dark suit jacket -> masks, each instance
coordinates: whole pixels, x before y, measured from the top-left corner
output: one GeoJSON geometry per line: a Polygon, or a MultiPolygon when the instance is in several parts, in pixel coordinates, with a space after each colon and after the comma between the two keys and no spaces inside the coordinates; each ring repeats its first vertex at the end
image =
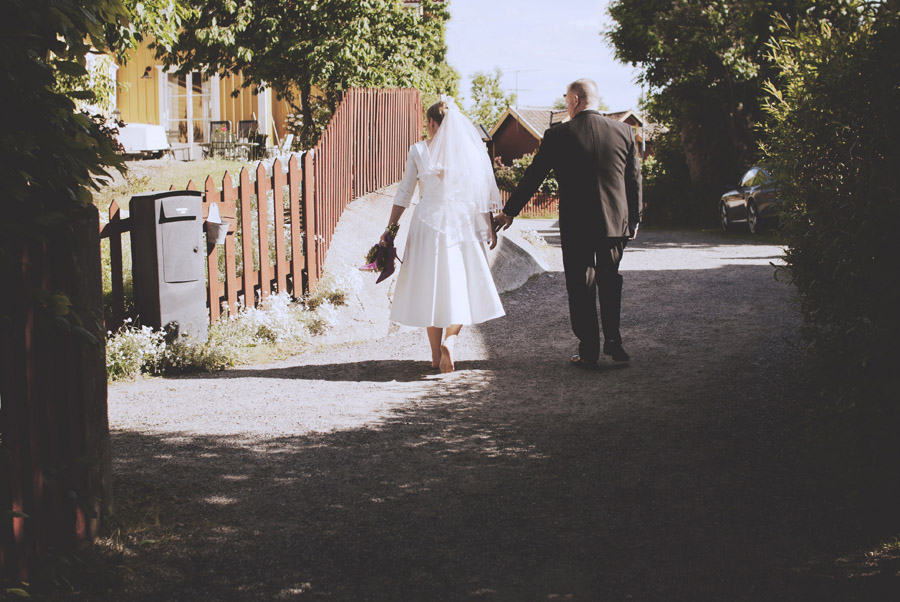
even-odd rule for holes
{"type": "Polygon", "coordinates": [[[546,130],[539,150],[503,210],[508,216],[516,216],[535,193],[552,168],[559,183],[560,210],[560,227],[563,244],[568,240],[573,243],[586,242],[603,237],[625,237],[633,233],[641,218],[642,200],[640,161],[632,129],[629,125],[608,118],[593,110],[584,110],[569,121],[546,130]]]}

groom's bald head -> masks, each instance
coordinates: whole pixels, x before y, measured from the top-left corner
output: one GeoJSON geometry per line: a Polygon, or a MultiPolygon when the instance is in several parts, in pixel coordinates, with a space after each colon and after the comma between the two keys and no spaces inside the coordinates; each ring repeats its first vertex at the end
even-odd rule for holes
{"type": "Polygon", "coordinates": [[[598,110],[600,98],[597,85],[594,81],[588,78],[582,78],[571,83],[567,88],[567,104],[570,108],[570,118],[582,110],[598,110]]]}

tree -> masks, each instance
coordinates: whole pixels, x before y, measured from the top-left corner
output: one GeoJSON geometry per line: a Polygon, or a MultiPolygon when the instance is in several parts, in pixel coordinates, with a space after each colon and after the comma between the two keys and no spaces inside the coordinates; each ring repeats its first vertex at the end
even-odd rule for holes
{"type": "Polygon", "coordinates": [[[654,0],[642,3],[617,0],[608,9],[615,25],[605,34],[613,45],[618,59],[642,68],[642,81],[650,85],[651,94],[645,109],[671,128],[671,135],[679,138],[690,177],[690,188],[712,209],[713,203],[706,202],[726,189],[757,156],[762,114],[763,82],[778,75],[768,53],[768,44],[772,38],[778,13],[790,23],[802,19],[840,23],[850,18],[846,0],[815,2],[811,0],[726,0],[713,3],[698,3],[687,0],[654,0]]]}
{"type": "Polygon", "coordinates": [[[471,119],[477,124],[481,124],[488,128],[492,127],[508,107],[515,104],[517,96],[513,93],[509,94],[504,94],[501,84],[503,73],[499,67],[495,67],[493,74],[479,71],[473,75],[471,84],[472,103],[467,112],[471,119]]]}
{"type": "Polygon", "coordinates": [[[57,91],[74,99],[78,110],[87,112],[97,110],[108,115],[114,108],[116,82],[115,77],[110,75],[109,67],[115,57],[123,65],[128,59],[128,52],[134,49],[145,39],[149,39],[152,47],[170,49],[177,37],[183,18],[189,14],[189,9],[177,0],[122,0],[126,16],[111,23],[104,24],[102,28],[105,38],[105,45],[101,47],[92,46],[85,55],[84,73],[54,71],[57,91]]]}
{"type": "Polygon", "coordinates": [[[447,48],[445,39],[446,23],[449,19],[449,13],[444,3],[437,7],[433,3],[428,6],[423,6],[423,16],[428,17],[423,26],[427,28],[425,39],[427,43],[426,53],[433,59],[426,67],[424,77],[419,88],[422,98],[422,103],[426,108],[438,100],[441,95],[447,95],[458,99],[460,75],[446,60],[447,48]]]}
{"type": "Polygon", "coordinates": [[[74,100],[95,98],[90,90],[60,90],[59,75],[75,78],[86,78],[85,57],[93,49],[107,50],[124,38],[119,24],[128,21],[128,11],[120,0],[98,0],[85,9],[75,0],[54,1],[52,12],[47,2],[18,1],[11,3],[6,25],[20,34],[0,36],[2,72],[0,76],[4,109],[17,118],[3,120],[2,133],[3,197],[4,219],[0,221],[0,238],[5,242],[22,241],[24,237],[41,240],[72,211],[90,204],[95,175],[104,173],[103,166],[121,164],[108,140],[86,115],[76,114],[74,100]]]}
{"type": "Polygon", "coordinates": [[[103,124],[76,110],[75,100],[96,101],[95,91],[82,86],[87,81],[86,54],[94,52],[120,53],[134,38],[135,26],[128,6],[120,0],[12,0],[4,4],[4,31],[0,38],[0,103],[10,117],[0,123],[0,211],[0,276],[5,292],[0,298],[0,399],[0,463],[4,468],[4,487],[0,488],[0,579],[25,579],[38,553],[71,551],[78,540],[94,535],[110,509],[110,465],[99,260],[98,215],[90,192],[98,188],[107,167],[125,169],[103,124]],[[25,480],[7,477],[26,474],[25,480]]]}
{"type": "Polygon", "coordinates": [[[831,463],[827,471],[839,474],[848,489],[869,492],[896,508],[896,496],[900,494],[900,404],[896,403],[900,380],[896,367],[896,347],[900,332],[900,240],[895,233],[900,217],[900,113],[900,1],[890,0],[880,3],[848,2],[852,18],[839,29],[825,22],[779,27],[784,38],[772,44],[770,56],[779,73],[767,86],[770,133],[764,148],[767,160],[782,184],[781,228],[787,243],[786,258],[791,279],[797,289],[812,380],[821,393],[820,403],[811,408],[822,443],[818,449],[831,463]]]}
{"type": "MultiPolygon", "coordinates": [[[[499,189],[510,192],[514,192],[524,175],[526,170],[532,163],[536,153],[534,152],[525,155],[518,159],[514,159],[511,166],[495,165],[495,176],[499,189]]],[[[539,188],[539,192],[551,195],[556,195],[559,189],[559,185],[554,173],[551,169],[539,188]]]]}
{"type": "Polygon", "coordinates": [[[432,75],[433,81],[431,90],[421,90],[423,107],[427,108],[439,100],[441,95],[447,95],[455,99],[459,99],[459,88],[460,74],[451,66],[445,62],[439,64],[432,75]]]}
{"type": "Polygon", "coordinates": [[[183,21],[196,10],[187,5],[185,0],[122,0],[129,18],[113,23],[109,23],[105,25],[109,49],[116,54],[120,62],[127,61],[127,52],[136,48],[138,44],[146,39],[151,40],[152,46],[168,50],[172,48],[178,38],[183,21]]]}
{"type": "Polygon", "coordinates": [[[416,87],[426,92],[436,93],[440,82],[452,84],[452,73],[446,72],[444,29],[449,13],[445,3],[425,0],[421,3],[422,14],[405,9],[400,0],[261,0],[238,3],[233,0],[188,0],[196,10],[185,20],[184,30],[171,50],[159,52],[166,64],[184,71],[199,70],[209,73],[242,73],[245,86],[260,90],[270,85],[303,119],[301,138],[304,145],[312,145],[345,90],[353,86],[395,87],[416,87]]]}
{"type": "MultiPolygon", "coordinates": [[[[551,109],[556,110],[563,110],[567,109],[566,102],[564,97],[560,96],[555,99],[551,106],[551,109]]],[[[610,111],[609,106],[605,103],[601,97],[598,102],[597,110],[601,111],[610,111]]]]}

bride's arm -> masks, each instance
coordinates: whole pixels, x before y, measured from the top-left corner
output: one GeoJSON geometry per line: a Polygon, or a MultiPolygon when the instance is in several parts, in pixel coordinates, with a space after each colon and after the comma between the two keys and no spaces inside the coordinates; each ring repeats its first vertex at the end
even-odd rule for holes
{"type": "MultiPolygon", "coordinates": [[[[401,216],[410,203],[412,197],[416,188],[417,182],[418,171],[415,159],[415,146],[409,148],[409,151],[403,177],[397,190],[388,223],[389,228],[391,224],[398,223],[401,216]]],[[[381,245],[386,244],[385,237],[387,233],[387,228],[380,240],[381,245]]]]}
{"type": "Polygon", "coordinates": [[[389,220],[388,225],[380,240],[380,244],[383,246],[387,244],[386,241],[386,237],[388,233],[388,229],[392,224],[399,223],[399,220],[406,208],[404,205],[393,205],[389,220]]]}
{"type": "Polygon", "coordinates": [[[391,213],[389,219],[388,226],[395,223],[399,223],[399,220],[407,207],[400,205],[393,205],[391,213]]]}

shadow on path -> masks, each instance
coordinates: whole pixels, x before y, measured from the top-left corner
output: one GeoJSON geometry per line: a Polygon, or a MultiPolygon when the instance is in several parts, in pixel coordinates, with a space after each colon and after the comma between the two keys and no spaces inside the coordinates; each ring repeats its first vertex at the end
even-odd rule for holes
{"type": "MultiPolygon", "coordinates": [[[[842,550],[833,533],[820,533],[821,518],[805,489],[791,402],[801,393],[796,385],[798,316],[789,306],[790,289],[773,279],[771,266],[757,265],[698,270],[636,271],[627,273],[623,322],[632,365],[590,372],[566,365],[574,345],[569,329],[563,278],[550,272],[503,296],[508,316],[471,329],[484,340],[488,357],[459,360],[460,374],[436,378],[418,363],[391,359],[340,362],[340,358],[283,368],[228,371],[208,379],[267,378],[332,382],[335,399],[323,398],[322,404],[334,404],[349,381],[372,384],[432,380],[383,417],[361,428],[252,442],[185,432],[146,434],[121,429],[113,434],[117,497],[121,516],[159,516],[131,546],[133,575],[115,600],[503,600],[630,600],[673,601],[874,600],[898,582],[892,572],[873,569],[869,577],[850,581],[828,561],[842,550]]],[[[367,344],[373,358],[391,346],[382,340],[367,344]]]]}

